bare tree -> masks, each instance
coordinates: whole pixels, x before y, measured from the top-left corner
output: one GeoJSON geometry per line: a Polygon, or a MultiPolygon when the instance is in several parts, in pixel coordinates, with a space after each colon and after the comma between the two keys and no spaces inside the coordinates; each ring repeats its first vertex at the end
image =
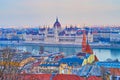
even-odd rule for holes
{"type": "Polygon", "coordinates": [[[17,73],[18,68],[19,64],[20,63],[16,62],[13,56],[16,54],[14,50],[15,49],[6,48],[4,50],[3,48],[0,52],[0,80],[11,80],[15,79],[16,76],[15,76],[17,73]]]}
{"type": "Polygon", "coordinates": [[[20,74],[22,70],[20,70],[24,68],[24,66],[21,67],[20,65],[19,65],[21,61],[18,57],[20,56],[15,56],[19,53],[16,51],[16,49],[5,48],[5,49],[0,50],[0,80],[21,80],[19,79],[21,76],[21,74],[20,74]]]}

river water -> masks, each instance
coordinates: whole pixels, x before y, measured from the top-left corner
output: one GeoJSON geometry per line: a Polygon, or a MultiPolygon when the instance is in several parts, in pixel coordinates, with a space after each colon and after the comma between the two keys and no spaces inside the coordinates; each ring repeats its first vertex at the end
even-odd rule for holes
{"type": "MultiPolygon", "coordinates": [[[[93,51],[96,56],[97,56],[100,61],[104,61],[109,58],[114,60],[117,59],[120,61],[120,49],[94,49],[93,47],[93,51]]],[[[65,47],[61,46],[63,47],[57,46],[59,47],[51,46],[44,46],[44,50],[46,51],[53,52],[64,52],[66,56],[69,55],[73,54],[77,52],[81,51],[81,48],[77,47],[65,47]]],[[[7,46],[15,48],[26,51],[32,52],[34,54],[38,54],[39,50],[40,50],[40,46],[36,45],[15,45],[17,46],[9,45],[0,45],[0,48],[6,47],[7,46]]]]}

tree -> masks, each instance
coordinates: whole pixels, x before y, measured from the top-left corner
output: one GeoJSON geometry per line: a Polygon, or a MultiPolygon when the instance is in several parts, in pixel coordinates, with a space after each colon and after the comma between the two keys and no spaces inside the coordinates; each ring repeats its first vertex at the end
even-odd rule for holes
{"type": "Polygon", "coordinates": [[[21,60],[23,59],[19,59],[20,57],[21,56],[16,56],[19,54],[16,49],[4,48],[6,49],[1,49],[0,52],[0,80],[21,80],[19,79],[21,76],[21,74],[20,74],[25,65],[24,66],[20,66],[21,60]]]}

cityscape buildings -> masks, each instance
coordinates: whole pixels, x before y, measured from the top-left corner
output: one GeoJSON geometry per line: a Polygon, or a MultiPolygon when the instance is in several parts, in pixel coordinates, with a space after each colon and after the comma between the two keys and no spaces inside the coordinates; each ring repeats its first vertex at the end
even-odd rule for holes
{"type": "Polygon", "coordinates": [[[119,26],[117,27],[110,27],[112,26],[104,27],[100,27],[98,26],[94,27],[84,26],[84,28],[80,28],[76,26],[66,26],[64,29],[61,25],[57,17],[56,20],[52,28],[51,28],[47,26],[32,28],[24,28],[20,29],[10,28],[0,28],[0,41],[9,41],[13,42],[15,41],[19,42],[22,41],[20,42],[33,43],[48,43],[65,44],[81,44],[82,40],[82,37],[83,31],[86,31],[87,36],[89,44],[90,43],[94,43],[99,42],[115,44],[120,43],[119,34],[120,36],[120,30],[119,26]]]}
{"type": "MultiPolygon", "coordinates": [[[[107,80],[111,80],[115,79],[118,80],[120,79],[119,75],[120,71],[120,66],[119,68],[120,62],[117,60],[114,61],[110,60],[104,61],[100,61],[94,53],[90,45],[90,43],[102,42],[107,43],[112,43],[114,38],[114,37],[111,40],[110,38],[112,35],[116,37],[117,39],[117,40],[113,42],[118,43],[119,43],[119,38],[117,38],[116,36],[120,34],[118,32],[118,30],[114,30],[117,32],[113,32],[107,29],[99,31],[99,27],[97,31],[96,28],[92,28],[86,27],[82,29],[82,28],[73,27],[62,29],[61,25],[58,20],[58,17],[55,22],[53,28],[48,28],[44,27],[44,28],[23,29],[21,30],[11,29],[5,30],[7,29],[1,29],[1,41],[4,41],[15,42],[14,44],[18,43],[22,44],[24,44],[20,42],[30,42],[34,44],[34,42],[38,43],[42,41],[44,44],[48,43],[52,43],[56,44],[61,43],[59,44],[65,43],[66,45],[71,43],[74,44],[76,43],[81,45],[82,48],[81,51],[68,56],[67,54],[67,56],[62,52],[55,53],[53,52],[44,51],[44,49],[43,47],[39,47],[41,48],[39,52],[39,54],[31,54],[31,52],[27,52],[19,50],[6,48],[7,49],[1,49],[1,59],[0,64],[1,67],[9,66],[13,67],[14,66],[18,68],[18,72],[14,73],[17,74],[19,73],[21,77],[21,79],[27,79],[31,76],[33,76],[32,80],[41,78],[47,80],[58,80],[58,77],[59,79],[61,75],[61,79],[65,80],[65,78],[68,78],[69,80],[73,80],[69,78],[73,78],[76,77],[76,80],[85,80],[90,78],[94,80],[102,80],[106,79],[107,80]],[[7,56],[7,53],[4,51],[10,52],[11,51],[15,53],[10,60],[6,62],[6,61],[3,59],[7,57],[2,56],[3,55],[6,53],[7,56]],[[7,38],[6,36],[7,34],[7,38]]],[[[3,78],[7,79],[9,75],[8,76],[0,75],[4,77],[3,78]]],[[[6,71],[5,74],[8,74],[6,71]]]]}
{"type": "Polygon", "coordinates": [[[120,80],[120,0],[0,0],[0,80],[120,80]],[[56,19],[54,18],[56,15],[56,19]]]}

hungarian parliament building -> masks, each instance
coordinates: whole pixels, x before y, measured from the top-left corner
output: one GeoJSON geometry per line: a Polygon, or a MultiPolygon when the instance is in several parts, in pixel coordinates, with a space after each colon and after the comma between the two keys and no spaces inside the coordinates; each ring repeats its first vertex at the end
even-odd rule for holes
{"type": "Polygon", "coordinates": [[[105,27],[101,27],[95,26],[97,27],[91,27],[83,26],[83,28],[81,28],[77,26],[61,26],[60,22],[59,21],[57,17],[56,20],[54,24],[52,24],[54,25],[49,27],[47,26],[40,27],[28,28],[3,28],[5,27],[0,28],[0,43],[10,43],[8,42],[13,43],[11,42],[15,43],[19,42],[20,44],[20,42],[27,43],[46,43],[51,44],[49,43],[54,44],[81,44],[83,36],[83,32],[85,31],[86,33],[86,37],[89,43],[102,43],[100,42],[107,43],[116,43],[116,44],[120,43],[120,29],[119,25],[118,27],[111,27],[107,26],[105,27]]]}
{"type": "MultiPolygon", "coordinates": [[[[39,43],[39,42],[54,43],[58,43],[63,44],[61,43],[65,43],[69,44],[67,43],[74,44],[81,44],[83,35],[83,31],[86,30],[81,28],[75,27],[71,27],[73,26],[63,28],[60,23],[57,17],[56,20],[52,28],[47,27],[39,28],[39,32],[37,33],[33,32],[35,33],[28,33],[26,32],[23,36],[23,37],[26,42],[30,42],[33,43],[31,42],[35,43],[33,42],[39,43]]],[[[86,34],[87,34],[87,38],[88,42],[93,42],[93,36],[91,32],[89,31],[87,31],[86,34]]]]}

